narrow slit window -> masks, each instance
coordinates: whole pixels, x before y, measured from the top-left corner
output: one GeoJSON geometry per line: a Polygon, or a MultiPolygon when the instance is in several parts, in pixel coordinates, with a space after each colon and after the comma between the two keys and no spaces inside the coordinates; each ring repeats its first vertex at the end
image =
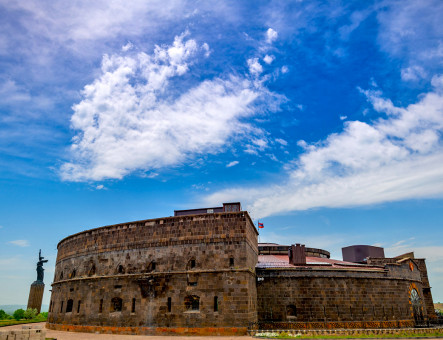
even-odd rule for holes
{"type": "Polygon", "coordinates": [[[234,259],[232,256],[229,260],[229,264],[231,267],[234,266],[234,259]]]}
{"type": "Polygon", "coordinates": [[[171,297],[168,297],[167,304],[168,312],[170,313],[172,309],[172,301],[171,297]]]}
{"type": "Polygon", "coordinates": [[[218,312],[219,308],[218,307],[218,296],[214,296],[214,312],[218,312]]]}
{"type": "Polygon", "coordinates": [[[190,262],[190,268],[195,268],[196,264],[196,263],[195,259],[191,259],[190,262]]]}
{"type": "Polygon", "coordinates": [[[77,311],[77,313],[80,313],[81,301],[80,299],[78,302],[77,311]]]}
{"type": "Polygon", "coordinates": [[[134,298],[133,297],[132,302],[131,313],[135,313],[136,299],[134,298]]]}
{"type": "Polygon", "coordinates": [[[60,313],[64,312],[63,311],[63,305],[64,301],[61,301],[60,313]]]}
{"type": "Polygon", "coordinates": [[[66,312],[67,313],[72,312],[73,306],[73,301],[74,300],[70,299],[67,301],[66,312]]]}
{"type": "Polygon", "coordinates": [[[103,299],[100,299],[99,308],[99,313],[102,313],[103,309],[103,299]]]}

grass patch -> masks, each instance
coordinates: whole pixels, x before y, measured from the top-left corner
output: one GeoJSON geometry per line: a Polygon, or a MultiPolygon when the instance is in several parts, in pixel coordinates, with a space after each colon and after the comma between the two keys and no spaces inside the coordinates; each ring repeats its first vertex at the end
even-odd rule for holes
{"type": "Polygon", "coordinates": [[[5,320],[0,320],[0,327],[10,326],[15,325],[22,324],[35,323],[44,322],[48,319],[47,318],[41,319],[43,318],[35,318],[37,319],[25,320],[17,320],[13,319],[5,320]]]}

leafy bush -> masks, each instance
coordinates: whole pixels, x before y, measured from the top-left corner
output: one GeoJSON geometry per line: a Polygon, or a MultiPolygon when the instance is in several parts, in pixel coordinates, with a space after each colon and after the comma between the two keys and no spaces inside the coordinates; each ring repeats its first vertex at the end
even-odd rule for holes
{"type": "Polygon", "coordinates": [[[42,320],[46,320],[48,316],[48,312],[41,312],[43,313],[39,313],[36,317],[36,319],[42,320]]]}
{"type": "Polygon", "coordinates": [[[13,315],[14,319],[19,320],[24,318],[24,313],[26,312],[22,309],[16,309],[18,310],[14,311],[13,315]]]}
{"type": "Polygon", "coordinates": [[[37,315],[37,309],[28,308],[24,313],[23,317],[28,320],[35,318],[37,315]]]}

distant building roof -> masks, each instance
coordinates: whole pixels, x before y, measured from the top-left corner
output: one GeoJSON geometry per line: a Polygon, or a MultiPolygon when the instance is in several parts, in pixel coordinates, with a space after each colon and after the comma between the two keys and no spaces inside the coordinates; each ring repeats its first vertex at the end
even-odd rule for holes
{"type": "Polygon", "coordinates": [[[282,255],[258,255],[258,262],[256,268],[262,269],[269,268],[296,268],[309,267],[337,269],[341,268],[360,269],[371,270],[378,271],[383,269],[379,266],[374,266],[349,262],[326,258],[312,257],[306,257],[306,265],[293,265],[289,263],[288,256],[282,255]]]}
{"type": "Polygon", "coordinates": [[[231,203],[223,203],[223,206],[221,207],[200,208],[194,209],[178,210],[174,210],[174,216],[194,215],[203,214],[215,213],[230,212],[236,212],[241,211],[241,203],[239,202],[233,202],[231,203]]]}

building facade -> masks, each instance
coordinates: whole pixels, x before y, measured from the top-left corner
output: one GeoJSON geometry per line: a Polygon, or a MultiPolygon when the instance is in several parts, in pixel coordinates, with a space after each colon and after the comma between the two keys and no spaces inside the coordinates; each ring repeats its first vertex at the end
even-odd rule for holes
{"type": "Polygon", "coordinates": [[[204,211],[175,211],[175,216],[120,224],[89,230],[67,237],[59,242],[47,327],[53,329],[96,332],[139,334],[217,334],[221,335],[246,334],[247,329],[266,325],[270,328],[285,325],[290,328],[325,327],[340,326],[339,322],[374,321],[403,321],[396,326],[406,326],[414,323],[414,310],[410,299],[412,290],[417,292],[420,305],[418,311],[423,319],[430,317],[427,298],[422,294],[430,286],[424,279],[420,263],[409,257],[399,263],[393,260],[377,259],[372,263],[360,264],[331,260],[329,252],[319,249],[293,246],[292,256],[287,254],[288,246],[257,243],[258,232],[247,212],[241,211],[239,203],[224,205],[222,212],[204,211]]]}

